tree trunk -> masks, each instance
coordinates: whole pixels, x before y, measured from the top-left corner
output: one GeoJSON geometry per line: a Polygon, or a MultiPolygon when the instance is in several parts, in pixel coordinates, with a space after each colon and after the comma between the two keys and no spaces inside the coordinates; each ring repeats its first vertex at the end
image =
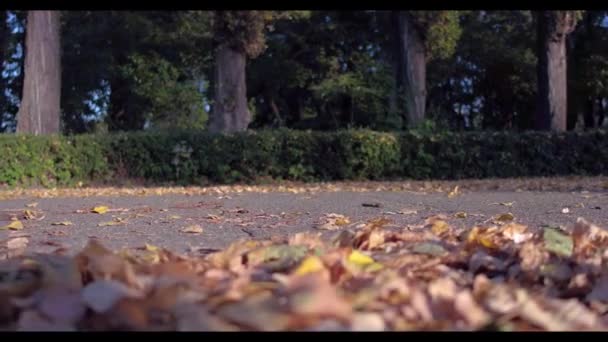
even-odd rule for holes
{"type": "MultiPolygon", "coordinates": [[[[10,34],[8,26],[6,22],[7,18],[7,11],[0,11],[0,67],[8,56],[8,48],[9,34],[10,34]]],[[[0,125],[2,122],[2,120],[7,109],[7,99],[5,93],[8,83],[6,79],[0,75],[0,125]]]]}
{"type": "Polygon", "coordinates": [[[37,135],[59,133],[60,129],[61,64],[60,45],[60,11],[29,11],[27,19],[25,51],[25,58],[23,96],[17,116],[17,133],[25,133],[37,135]]]}
{"type": "Polygon", "coordinates": [[[251,120],[251,114],[248,108],[246,92],[246,56],[245,52],[235,50],[225,45],[220,45],[216,51],[215,72],[215,89],[214,104],[209,126],[211,132],[231,132],[246,131],[251,120]]]}
{"type": "Polygon", "coordinates": [[[595,109],[596,107],[595,98],[591,97],[589,97],[585,102],[584,119],[584,123],[585,129],[590,129],[595,128],[595,119],[596,113],[595,109]]]}
{"type": "Polygon", "coordinates": [[[426,56],[424,43],[421,34],[416,29],[407,13],[401,12],[399,16],[399,26],[401,50],[401,60],[403,71],[401,74],[403,78],[402,83],[404,87],[405,93],[407,113],[407,122],[410,127],[418,125],[424,120],[425,114],[426,90],[426,56]]]}
{"type": "Polygon", "coordinates": [[[404,59],[402,51],[401,27],[400,22],[400,12],[395,11],[390,13],[391,31],[390,47],[391,53],[387,55],[387,62],[391,65],[394,76],[394,83],[389,95],[389,113],[393,115],[400,112],[399,107],[399,99],[400,91],[403,86],[403,61],[404,59]]]}
{"type": "Polygon", "coordinates": [[[538,79],[538,103],[536,127],[541,130],[566,131],[567,127],[567,73],[566,40],[567,36],[574,28],[575,23],[574,14],[568,11],[541,11],[537,17],[538,61],[537,67],[538,79]]]}

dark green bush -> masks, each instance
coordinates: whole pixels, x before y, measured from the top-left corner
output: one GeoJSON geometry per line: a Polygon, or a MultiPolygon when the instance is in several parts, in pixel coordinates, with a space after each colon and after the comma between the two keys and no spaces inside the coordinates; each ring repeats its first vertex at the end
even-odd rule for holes
{"type": "Polygon", "coordinates": [[[213,135],[197,131],[143,132],[96,135],[34,137],[30,136],[0,135],[0,185],[44,186],[71,185],[81,181],[110,182],[118,180],[133,179],[156,183],[198,184],[248,182],[278,179],[313,181],[377,179],[447,179],[570,175],[599,175],[608,171],[608,133],[604,131],[556,133],[536,132],[515,133],[503,132],[432,133],[417,131],[398,133],[383,133],[364,130],[348,130],[333,132],[294,131],[282,129],[227,135],[213,135]]]}

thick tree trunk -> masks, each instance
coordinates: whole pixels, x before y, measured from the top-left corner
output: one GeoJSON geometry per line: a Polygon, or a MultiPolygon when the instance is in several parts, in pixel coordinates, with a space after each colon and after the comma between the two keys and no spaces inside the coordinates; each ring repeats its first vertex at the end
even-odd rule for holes
{"type": "Polygon", "coordinates": [[[60,57],[60,11],[29,11],[27,19],[25,53],[25,58],[23,96],[17,116],[17,133],[25,133],[37,135],[59,133],[60,129],[61,64],[60,57]]]}
{"type": "Polygon", "coordinates": [[[394,83],[389,95],[389,113],[394,114],[400,112],[399,105],[399,98],[400,90],[403,86],[403,63],[404,57],[402,51],[401,27],[400,24],[400,12],[395,11],[390,13],[391,30],[390,49],[391,53],[387,54],[387,62],[391,65],[394,76],[394,83]]]}
{"type": "Polygon", "coordinates": [[[416,29],[407,13],[401,12],[399,16],[399,30],[401,39],[401,59],[403,68],[402,75],[403,76],[402,83],[404,87],[405,93],[407,113],[407,122],[410,127],[421,123],[425,117],[426,89],[426,55],[424,43],[421,35],[416,29]]]}
{"type": "Polygon", "coordinates": [[[566,40],[567,36],[573,29],[575,24],[572,13],[555,11],[541,11],[537,17],[538,43],[538,62],[537,66],[538,80],[538,103],[536,127],[541,130],[566,131],[567,127],[567,69],[566,40]]]}
{"type": "MultiPolygon", "coordinates": [[[[7,11],[0,11],[0,67],[3,63],[7,58],[8,54],[9,28],[6,22],[7,18],[7,11]]],[[[4,94],[8,85],[6,79],[0,75],[0,119],[1,121],[7,108],[7,100],[4,94]]]]}
{"type": "Polygon", "coordinates": [[[225,45],[220,45],[216,51],[215,72],[215,100],[209,126],[211,132],[231,132],[246,131],[251,120],[251,114],[248,108],[246,92],[246,56],[245,52],[237,51],[225,45]]]}

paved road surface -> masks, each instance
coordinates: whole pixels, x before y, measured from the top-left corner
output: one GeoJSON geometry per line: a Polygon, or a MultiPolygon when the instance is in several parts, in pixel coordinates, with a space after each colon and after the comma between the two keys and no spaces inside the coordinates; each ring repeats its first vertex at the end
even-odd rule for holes
{"type": "Polygon", "coordinates": [[[46,216],[41,220],[23,220],[25,229],[15,232],[0,229],[0,242],[12,235],[29,235],[28,251],[52,251],[59,246],[66,247],[71,252],[77,252],[92,237],[100,238],[108,246],[115,249],[141,246],[145,243],[166,247],[180,253],[199,248],[221,248],[236,240],[244,238],[267,238],[274,235],[281,236],[314,229],[314,224],[326,213],[336,213],[348,216],[353,223],[383,216],[390,218],[395,225],[402,226],[423,224],[425,218],[437,214],[449,215],[451,224],[471,226],[486,221],[494,215],[509,212],[513,213],[517,221],[535,228],[545,224],[571,226],[579,216],[608,229],[608,192],[599,192],[470,192],[451,199],[444,194],[417,194],[405,192],[330,192],[311,194],[269,193],[240,193],[221,196],[215,195],[193,196],[172,195],[140,197],[97,197],[5,200],[0,202],[0,227],[9,224],[11,215],[22,214],[25,209],[40,211],[46,216]],[[183,227],[199,224],[204,230],[202,234],[188,234],[180,232],[183,227]],[[90,208],[103,204],[114,210],[102,215],[89,212],[90,208]],[[123,224],[112,226],[97,226],[119,217],[123,224]],[[71,220],[72,226],[55,226],[51,223],[71,220]],[[464,219],[455,218],[454,213],[463,211],[469,215],[464,219]],[[27,208],[26,204],[38,202],[36,208],[27,208]],[[380,204],[380,207],[366,207],[364,203],[380,204]],[[511,207],[495,204],[513,202],[511,207]],[[563,213],[562,208],[568,208],[569,213],[563,213]],[[406,210],[411,214],[398,214],[406,210]]]}

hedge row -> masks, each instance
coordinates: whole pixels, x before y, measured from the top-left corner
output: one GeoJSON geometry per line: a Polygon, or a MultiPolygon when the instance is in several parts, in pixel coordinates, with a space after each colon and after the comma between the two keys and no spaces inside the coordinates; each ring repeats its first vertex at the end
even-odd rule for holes
{"type": "Polygon", "coordinates": [[[182,184],[196,184],[249,182],[267,179],[283,179],[309,181],[379,179],[439,179],[571,175],[599,175],[608,171],[608,131],[555,133],[533,132],[520,133],[506,132],[480,132],[423,134],[418,132],[384,133],[362,130],[319,132],[272,130],[230,135],[215,135],[199,132],[144,132],[62,137],[43,137],[0,135],[0,184],[29,186],[36,185],[48,186],[71,185],[81,181],[109,181],[130,178],[154,182],[174,182],[182,184]]]}

